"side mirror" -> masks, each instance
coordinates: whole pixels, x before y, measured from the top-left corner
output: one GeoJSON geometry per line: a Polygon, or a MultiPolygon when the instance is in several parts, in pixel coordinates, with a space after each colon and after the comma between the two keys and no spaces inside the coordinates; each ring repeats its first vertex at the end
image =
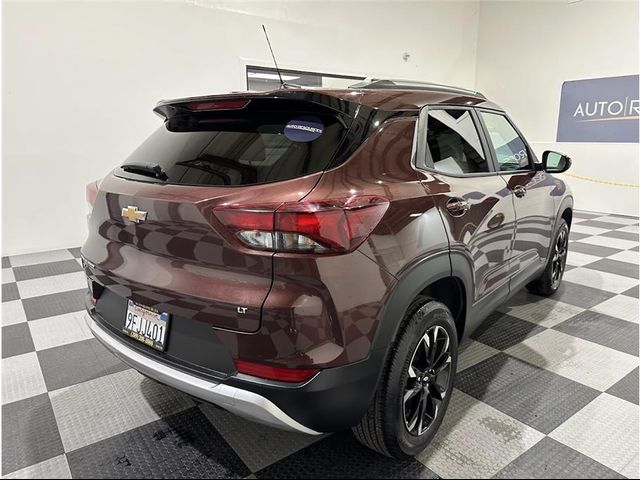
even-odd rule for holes
{"type": "Polygon", "coordinates": [[[543,152],[542,158],[542,162],[543,168],[546,172],[551,173],[562,173],[566,171],[570,168],[572,163],[571,158],[564,154],[557,152],[548,150],[543,152]]]}

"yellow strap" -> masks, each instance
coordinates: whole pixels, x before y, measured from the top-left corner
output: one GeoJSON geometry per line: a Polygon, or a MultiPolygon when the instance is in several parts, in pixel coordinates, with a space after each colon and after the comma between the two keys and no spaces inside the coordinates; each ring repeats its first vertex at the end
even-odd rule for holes
{"type": "Polygon", "coordinates": [[[635,184],[615,182],[606,181],[588,177],[567,173],[563,174],[565,175],[574,178],[582,180],[590,181],[596,183],[608,185],[624,187],[639,188],[640,186],[639,184],[635,184]]]}

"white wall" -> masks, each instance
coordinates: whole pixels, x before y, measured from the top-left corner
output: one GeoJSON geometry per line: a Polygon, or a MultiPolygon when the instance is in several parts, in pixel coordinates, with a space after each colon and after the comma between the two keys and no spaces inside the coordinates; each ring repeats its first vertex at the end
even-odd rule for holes
{"type": "Polygon", "coordinates": [[[474,85],[478,11],[478,2],[367,3],[363,2],[225,2],[196,0],[177,2],[47,2],[3,1],[3,107],[2,254],[7,255],[81,245],[85,236],[84,185],[119,164],[161,121],[151,111],[158,99],[245,89],[243,66],[246,62],[270,65],[270,58],[260,25],[265,22],[281,66],[340,73],[426,79],[469,87],[474,85]],[[404,51],[411,53],[408,63],[401,60],[404,51]]]}
{"type": "MultiPolygon", "coordinates": [[[[575,3],[558,0],[553,2],[481,2],[479,27],[476,87],[506,109],[516,122],[539,155],[546,149],[556,149],[571,155],[574,167],[567,173],[613,182],[638,184],[639,144],[607,143],[555,143],[561,87],[565,80],[635,74],[639,71],[638,25],[639,13],[637,1],[601,1],[585,0],[575,3]]],[[[638,188],[606,185],[565,176],[575,194],[576,207],[581,209],[639,215],[638,188]]]]}
{"type": "MultiPolygon", "coordinates": [[[[579,2],[456,2],[219,2],[212,0],[109,2],[3,1],[3,103],[2,254],[6,255],[80,245],[85,237],[84,184],[101,176],[123,160],[161,121],[150,111],[158,99],[245,89],[244,64],[272,64],[260,25],[266,23],[281,66],[337,73],[421,79],[477,88],[506,107],[538,152],[556,147],[574,157],[571,173],[611,181],[638,183],[638,144],[554,144],[562,81],[566,80],[638,73],[638,4],[633,2],[583,0],[579,2]],[[411,53],[408,63],[401,60],[404,52],[411,53]]],[[[638,189],[609,186],[570,178],[579,209],[638,214],[638,189]]]]}

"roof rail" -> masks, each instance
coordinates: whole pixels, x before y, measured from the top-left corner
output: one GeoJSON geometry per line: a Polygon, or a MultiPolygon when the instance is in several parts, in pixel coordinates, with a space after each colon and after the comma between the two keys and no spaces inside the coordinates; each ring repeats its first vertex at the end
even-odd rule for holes
{"type": "Polygon", "coordinates": [[[349,88],[358,89],[388,89],[411,90],[435,90],[446,91],[454,93],[469,94],[483,98],[487,98],[481,93],[473,90],[457,87],[434,83],[417,81],[390,79],[367,78],[362,81],[349,86],[349,88]]]}

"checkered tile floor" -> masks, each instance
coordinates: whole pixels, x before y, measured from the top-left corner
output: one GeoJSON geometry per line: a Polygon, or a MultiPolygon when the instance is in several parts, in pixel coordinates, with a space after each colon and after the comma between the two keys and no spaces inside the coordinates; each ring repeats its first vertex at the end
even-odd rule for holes
{"type": "Polygon", "coordinates": [[[214,407],[195,403],[185,395],[140,376],[103,349],[91,335],[83,321],[83,296],[86,285],[78,260],[79,248],[2,258],[2,474],[8,478],[29,477],[294,477],[500,477],[637,478],[639,474],[638,432],[639,412],[638,218],[575,213],[566,279],[555,297],[547,299],[520,292],[504,308],[492,315],[463,347],[455,390],[445,421],[431,446],[416,459],[398,462],[374,454],[359,445],[348,432],[317,438],[283,432],[245,421],[214,407]]]}

